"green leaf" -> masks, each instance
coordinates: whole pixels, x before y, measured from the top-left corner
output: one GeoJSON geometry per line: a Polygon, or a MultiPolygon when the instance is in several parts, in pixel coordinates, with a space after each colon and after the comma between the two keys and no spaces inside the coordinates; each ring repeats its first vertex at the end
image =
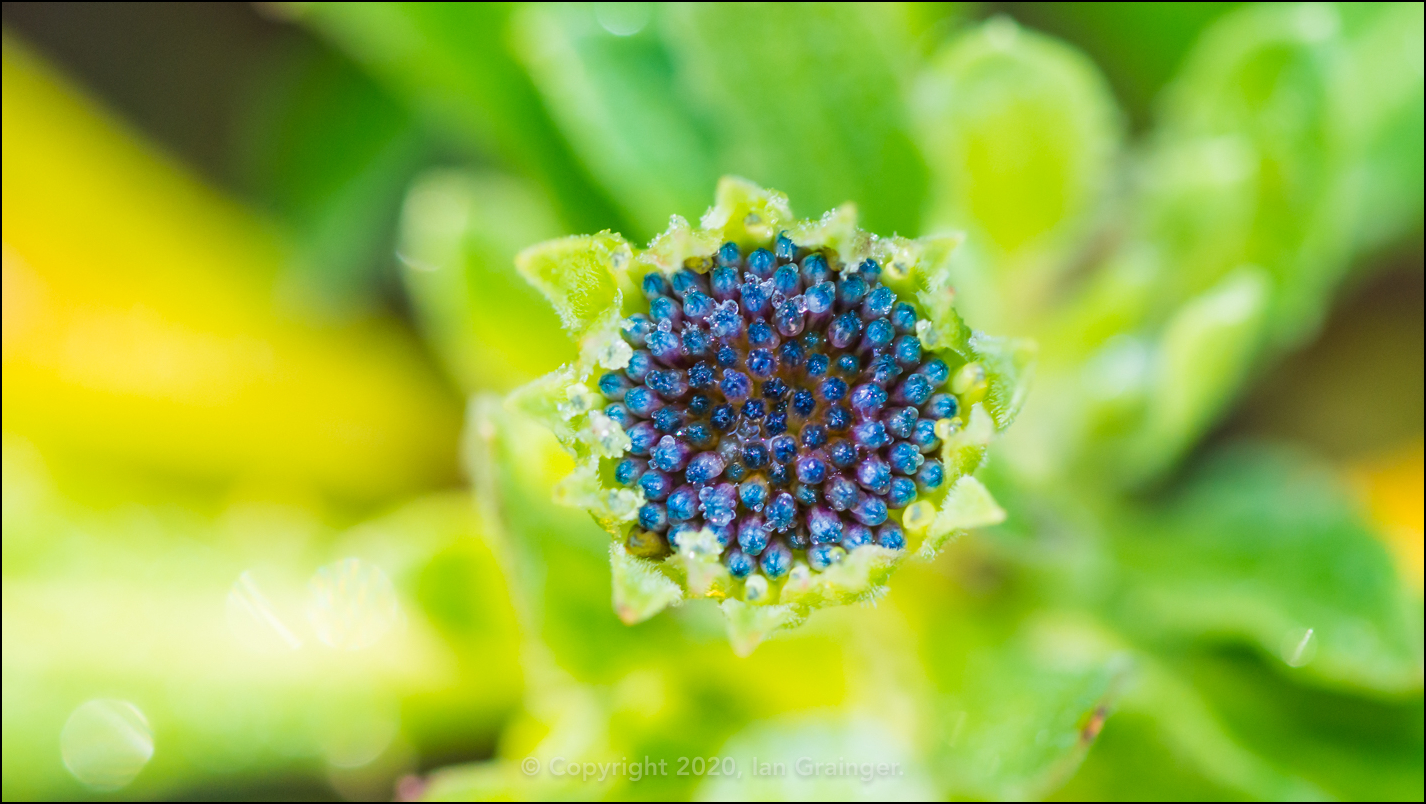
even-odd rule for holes
{"type": "Polygon", "coordinates": [[[1413,602],[1384,547],[1359,517],[1343,491],[1327,472],[1298,455],[1258,447],[1232,450],[1218,456],[1197,471],[1186,488],[1163,505],[1143,510],[1120,525],[1113,543],[1126,571],[1125,585],[1113,602],[1114,615],[1129,631],[1156,642],[1183,639],[1243,642],[1281,663],[1282,672],[1323,684],[1395,693],[1422,689],[1422,640],[1419,601],[1413,602]]]}
{"type": "Polygon", "coordinates": [[[707,190],[718,177],[705,128],[688,105],[688,97],[674,84],[672,60],[649,17],[664,11],[645,3],[643,16],[625,28],[605,18],[610,10],[595,4],[529,4],[514,19],[515,46],[563,135],[637,228],[633,231],[641,242],[665,228],[671,213],[694,219],[705,207],[707,190]],[[630,34],[627,30],[641,22],[642,27],[630,34]]]}
{"type": "Polygon", "coordinates": [[[940,684],[951,682],[937,703],[928,759],[944,790],[957,797],[1015,799],[1044,796],[1073,774],[1097,736],[1111,710],[1130,669],[1128,659],[1090,625],[1051,617],[1033,623],[1004,644],[984,645],[966,655],[960,668],[933,668],[940,684]]]}
{"type": "Polygon", "coordinates": [[[1344,134],[1343,94],[1353,91],[1338,84],[1337,71],[1345,65],[1341,13],[1332,5],[1264,5],[1245,8],[1221,19],[1205,35],[1165,97],[1162,132],[1145,168],[1145,236],[1162,259],[1160,297],[1168,302],[1201,292],[1244,263],[1261,265],[1273,278],[1269,327],[1270,342],[1279,346],[1294,344],[1314,331],[1350,262],[1353,233],[1361,213],[1356,178],[1358,150],[1344,134]]]}
{"type": "Polygon", "coordinates": [[[1227,2],[1167,3],[1159,2],[1083,2],[1072,4],[1045,3],[1014,7],[1015,16],[1022,24],[1074,43],[1099,65],[1112,85],[1117,96],[1132,116],[1136,128],[1143,128],[1150,120],[1154,100],[1165,83],[1169,81],[1204,28],[1241,3],[1227,2]]]}
{"type": "Polygon", "coordinates": [[[391,269],[395,221],[406,186],[434,150],[430,136],[421,128],[415,115],[342,54],[302,38],[271,71],[241,121],[243,131],[236,139],[241,181],[292,230],[296,253],[288,266],[287,282],[309,305],[339,312],[373,306],[391,269]]]}
{"type": "Polygon", "coordinates": [[[1337,116],[1348,140],[1361,152],[1360,171],[1361,210],[1358,219],[1358,250],[1366,250],[1392,246],[1421,225],[1426,139],[1423,133],[1423,54],[1423,5],[1414,3],[1368,3],[1342,6],[1348,38],[1339,100],[1345,112],[1337,116]]]}
{"type": "Polygon", "coordinates": [[[989,336],[982,332],[973,332],[968,339],[968,356],[984,369],[986,380],[986,407],[992,415],[999,430],[1006,430],[1018,415],[1028,395],[1038,352],[1038,344],[1031,340],[989,336]]]}
{"type": "Polygon", "coordinates": [[[625,624],[632,625],[648,619],[670,605],[675,605],[682,601],[684,594],[676,582],[658,571],[648,560],[631,555],[619,542],[610,542],[610,550],[614,611],[625,624]]]}
{"type": "Polygon", "coordinates": [[[1120,710],[1105,726],[1103,735],[1078,776],[1063,787],[1055,797],[1065,800],[1185,798],[1191,794],[1206,800],[1322,800],[1323,792],[1301,777],[1286,771],[1246,747],[1190,681],[1161,662],[1143,656],[1137,678],[1125,689],[1120,710]]]}
{"type": "Polygon", "coordinates": [[[498,174],[442,171],[424,175],[408,192],[402,219],[399,249],[403,279],[422,328],[458,385],[467,392],[480,388],[507,390],[575,359],[575,348],[559,330],[559,320],[543,296],[516,272],[515,257],[522,248],[559,234],[552,210],[535,187],[524,181],[498,174]]]}
{"type": "Polygon", "coordinates": [[[682,88],[695,98],[715,138],[718,172],[744,175],[763,185],[779,188],[803,206],[803,212],[827,210],[849,200],[857,203],[870,230],[916,232],[926,185],[925,166],[907,130],[903,85],[913,50],[902,10],[889,14],[887,5],[819,4],[748,5],[676,4],[669,7],[667,25],[661,26],[682,88]]]}
{"type": "Polygon", "coordinates": [[[918,555],[925,558],[932,558],[953,534],[971,529],[998,524],[1005,520],[1007,514],[996,502],[981,482],[972,476],[966,475],[956,481],[948,493],[944,505],[931,526],[926,539],[918,550],[918,555]]]}
{"type": "Polygon", "coordinates": [[[1210,426],[1239,390],[1260,349],[1269,290],[1267,275],[1257,268],[1245,268],[1225,278],[1217,287],[1185,304],[1167,324],[1152,363],[1144,422],[1129,449],[1127,475],[1131,478],[1155,475],[1168,467],[1210,426]]]}
{"type": "Polygon", "coordinates": [[[1275,671],[1266,660],[1239,652],[1211,652],[1187,657],[1178,665],[1240,743],[1274,764],[1317,785],[1333,797],[1343,800],[1416,800],[1422,797],[1423,712],[1420,692],[1402,697],[1361,696],[1299,684],[1275,671]]]}
{"type": "Polygon", "coordinates": [[[151,799],[231,783],[234,767],[254,775],[280,774],[296,785],[321,785],[329,779],[325,762],[293,762],[293,756],[322,757],[342,765],[361,755],[385,768],[391,739],[439,756],[495,737],[518,702],[522,682],[516,647],[516,623],[506,579],[465,493],[429,495],[340,531],[322,523],[323,511],[245,492],[208,511],[192,505],[191,493],[168,489],[151,500],[99,505],[77,502],[71,495],[72,479],[59,487],[40,453],[6,436],[4,459],[4,797],[68,800],[86,793],[61,760],[60,734],[75,707],[92,698],[118,698],[136,705],[152,727],[154,756],[125,793],[151,799]]]}
{"type": "Polygon", "coordinates": [[[450,4],[334,3],[330,4],[293,4],[286,6],[304,22],[337,43],[387,85],[411,107],[460,139],[500,158],[508,169],[529,176],[549,195],[568,231],[591,231],[619,223],[616,213],[555,129],[530,80],[512,56],[506,43],[511,3],[450,4]]]}
{"type": "Polygon", "coordinates": [[[1068,266],[1070,256],[1104,202],[1121,137],[1122,122],[1110,90],[1094,64],[1072,47],[1018,26],[1007,18],[997,18],[956,38],[935,56],[920,79],[914,105],[920,142],[933,171],[929,226],[967,229],[968,247],[990,263],[1004,293],[1007,309],[1030,318],[1051,302],[1049,280],[1068,266]]]}

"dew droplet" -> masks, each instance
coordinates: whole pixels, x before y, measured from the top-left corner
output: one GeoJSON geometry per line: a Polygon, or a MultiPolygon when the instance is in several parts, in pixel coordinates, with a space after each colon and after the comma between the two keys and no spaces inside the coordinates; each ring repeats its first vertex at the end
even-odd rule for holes
{"type": "Polygon", "coordinates": [[[635,35],[645,28],[650,20],[652,12],[651,3],[645,2],[601,2],[593,4],[595,16],[601,27],[613,35],[623,37],[635,35]]]}
{"type": "Polygon", "coordinates": [[[787,585],[794,587],[805,587],[811,582],[811,570],[807,565],[799,562],[793,566],[788,575],[787,585]]]}
{"type": "Polygon", "coordinates": [[[951,381],[951,391],[958,395],[964,395],[984,388],[987,379],[985,369],[981,364],[973,362],[964,365],[956,372],[951,381]]]}
{"type": "Polygon", "coordinates": [[[933,504],[926,500],[922,500],[912,504],[905,509],[902,519],[902,525],[907,532],[920,533],[929,528],[936,515],[936,510],[933,504]]]}
{"type": "Polygon", "coordinates": [[[569,419],[594,409],[598,405],[599,399],[585,384],[577,383],[569,386],[566,390],[567,402],[559,405],[560,412],[565,418],[569,419]]]}
{"type": "Polygon", "coordinates": [[[639,507],[643,505],[644,501],[641,493],[626,489],[617,489],[609,492],[606,497],[604,509],[608,515],[619,521],[632,521],[636,518],[639,507]]]}
{"type": "Polygon", "coordinates": [[[594,352],[598,365],[608,370],[618,370],[627,367],[633,354],[633,348],[618,335],[611,333],[602,337],[595,347],[594,352]]]}
{"type": "Polygon", "coordinates": [[[1292,630],[1285,636],[1281,646],[1281,654],[1285,663],[1291,667],[1302,667],[1310,663],[1317,653],[1317,641],[1313,628],[1292,630]]]}
{"type": "Polygon", "coordinates": [[[947,418],[937,420],[934,426],[934,433],[936,437],[942,441],[949,441],[954,434],[960,430],[961,422],[959,418],[947,418]]]}
{"type": "Polygon", "coordinates": [[[744,594],[744,600],[750,603],[757,602],[765,598],[769,591],[769,587],[767,579],[761,575],[754,574],[748,577],[745,583],[744,594]]]}

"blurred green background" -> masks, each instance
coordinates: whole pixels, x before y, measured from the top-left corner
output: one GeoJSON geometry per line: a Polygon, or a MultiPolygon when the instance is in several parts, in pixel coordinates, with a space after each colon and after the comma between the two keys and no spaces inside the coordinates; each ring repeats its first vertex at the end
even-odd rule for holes
{"type": "Polygon", "coordinates": [[[3,798],[803,798],[1422,799],[1423,60],[1421,4],[912,4],[780,6],[4,3],[3,125],[3,798]],[[1041,343],[1029,404],[982,474],[1010,519],[961,539],[934,562],[903,565],[879,605],[824,611],[738,660],[711,605],[693,603],[627,628],[611,612],[607,538],[584,513],[548,503],[568,461],[538,429],[502,410],[498,396],[574,355],[552,311],[512,270],[515,251],[548,237],[613,228],[642,243],[677,214],[696,219],[726,172],[784,191],[803,217],[854,200],[866,227],[885,234],[967,233],[955,266],[960,311],[974,327],[1041,343]],[[900,763],[894,777],[750,776],[752,760],[900,763]],[[557,775],[550,763],[648,759],[668,761],[668,774],[557,775]],[[675,772],[693,756],[734,758],[743,778],[675,772]]]}

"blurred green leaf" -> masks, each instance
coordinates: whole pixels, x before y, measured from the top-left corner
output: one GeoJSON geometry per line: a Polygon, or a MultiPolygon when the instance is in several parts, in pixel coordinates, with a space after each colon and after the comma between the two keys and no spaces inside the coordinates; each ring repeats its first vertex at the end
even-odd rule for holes
{"type": "Polygon", "coordinates": [[[1245,798],[1244,794],[1233,787],[1222,784],[1198,768],[1178,751],[1155,719],[1147,713],[1121,710],[1108,723],[1077,773],[1046,799],[1050,801],[1157,801],[1180,800],[1223,801],[1245,798]]]}
{"type": "Polygon", "coordinates": [[[672,58],[656,31],[664,9],[654,4],[578,4],[528,4],[517,14],[514,26],[517,51],[567,140],[633,222],[640,242],[665,229],[671,213],[694,219],[708,206],[708,196],[718,177],[707,129],[674,81],[672,58]],[[616,16],[621,9],[632,15],[626,20],[616,16]]]}
{"type": "Polygon", "coordinates": [[[403,267],[402,277],[423,330],[457,384],[467,392],[482,388],[506,390],[550,371],[575,358],[575,350],[547,301],[515,271],[515,255],[527,246],[556,236],[560,231],[553,212],[536,187],[518,179],[497,174],[449,170],[426,174],[410,189],[402,217],[399,252],[403,267]]]}
{"type": "Polygon", "coordinates": [[[1131,632],[1158,644],[1175,638],[1243,641],[1285,664],[1283,672],[1319,683],[1366,691],[1410,692],[1422,689],[1421,609],[1396,571],[1384,547],[1363,522],[1329,473],[1300,456],[1260,446],[1227,451],[1196,471],[1187,486],[1162,505],[1142,510],[1123,524],[1113,544],[1125,571],[1125,585],[1113,602],[1114,617],[1131,632]]]}
{"type": "Polygon", "coordinates": [[[1337,121],[1346,129],[1344,136],[1362,153],[1358,171],[1361,212],[1358,217],[1358,248],[1364,250],[1390,247],[1414,229],[1419,243],[1423,200],[1423,156],[1426,152],[1426,136],[1423,132],[1423,43],[1423,5],[1416,3],[1366,3],[1341,5],[1348,37],[1344,63],[1336,86],[1341,108],[1337,121]]]}
{"type": "MultiPolygon", "coordinates": [[[[1293,345],[1315,330],[1339,281],[1348,269],[1363,209],[1360,173],[1366,136],[1348,136],[1354,128],[1371,128],[1369,118],[1381,114],[1352,89],[1337,78],[1349,63],[1349,42],[1339,7],[1331,5],[1265,5],[1246,8],[1228,15],[1207,32],[1166,97],[1162,128],[1145,176],[1149,188],[1146,235],[1168,262],[1161,278],[1161,299],[1200,292],[1243,262],[1261,265],[1274,276],[1269,335],[1278,346],[1293,345]]],[[[1397,48],[1389,71],[1411,70],[1410,53],[1410,44],[1397,48]]]]}
{"type": "Polygon", "coordinates": [[[386,83],[414,109],[504,162],[506,167],[530,177],[547,192],[568,230],[594,231],[620,223],[609,202],[557,132],[528,77],[512,57],[506,42],[512,3],[447,4],[335,3],[331,4],[295,4],[289,8],[305,22],[325,34],[386,83]]]}
{"type": "Polygon", "coordinates": [[[554,654],[556,662],[574,672],[580,680],[606,680],[635,656],[658,649],[672,627],[663,617],[628,628],[613,614],[607,548],[610,538],[585,511],[552,504],[552,488],[569,470],[571,461],[547,431],[522,416],[498,410],[491,402],[475,425],[486,430],[482,440],[468,442],[475,451],[468,460],[482,476],[484,503],[497,515],[508,540],[533,620],[529,625],[554,654]]]}
{"type": "Polygon", "coordinates": [[[1423,711],[1420,693],[1403,698],[1373,699],[1293,683],[1257,657],[1235,652],[1188,656],[1179,666],[1241,742],[1271,762],[1315,784],[1334,797],[1344,800],[1419,800],[1423,795],[1423,711]]]}
{"type": "Polygon", "coordinates": [[[660,27],[673,58],[681,88],[697,100],[713,133],[718,155],[717,172],[743,175],[764,186],[777,188],[801,204],[799,214],[815,216],[849,200],[857,203],[867,230],[916,234],[926,189],[926,167],[907,129],[904,87],[914,54],[903,9],[888,5],[831,4],[767,5],[677,4],[668,7],[667,23],[660,27]]]}
{"type": "MultiPolygon", "coordinates": [[[[478,529],[467,494],[428,496],[339,533],[322,523],[312,509],[260,497],[237,498],[214,516],[174,502],[97,507],[75,503],[59,494],[39,453],[30,445],[7,437],[4,466],[4,794],[7,799],[91,797],[61,761],[60,732],[77,705],[99,697],[132,701],[152,728],[153,757],[125,793],[142,797],[178,796],[240,773],[253,782],[271,774],[320,789],[343,772],[332,767],[372,762],[376,774],[399,773],[412,745],[436,755],[486,749],[518,699],[520,684],[513,613],[502,573],[478,529]]],[[[103,745],[81,747],[103,761],[103,745]]]]}
{"type": "Polygon", "coordinates": [[[967,246],[989,262],[1004,297],[1003,305],[1030,321],[1051,302],[1052,279],[1064,269],[1104,203],[1121,137],[1121,117],[1105,80],[1093,63],[1068,45],[1019,27],[1006,18],[996,18],[956,38],[933,57],[914,95],[919,138],[933,171],[929,226],[968,229],[967,246]]]}
{"type": "Polygon", "coordinates": [[[668,618],[656,618],[632,627],[622,624],[611,606],[612,592],[608,553],[609,535],[582,509],[552,504],[553,487],[571,471],[571,459],[547,429],[521,414],[505,411],[495,399],[481,396],[472,401],[473,426],[466,439],[466,455],[484,508],[495,520],[508,546],[530,620],[525,627],[548,647],[555,662],[582,682],[607,683],[634,663],[662,655],[670,641],[677,641],[678,623],[668,618]]]}
{"type": "MultiPolygon", "coordinates": [[[[1316,331],[1344,277],[1367,249],[1398,240],[1420,221],[1418,179],[1420,115],[1410,112],[1421,101],[1421,71],[1408,56],[1420,48],[1405,6],[1266,5],[1243,8],[1226,15],[1207,31],[1164,99],[1162,121],[1138,166],[1134,202],[1120,243],[1061,310],[1047,343],[1045,385],[1088,398],[1090,447],[1104,448],[1146,408],[1150,420],[1135,446],[1129,475],[1161,473],[1210,428],[1257,370],[1316,331]],[[1246,265],[1258,266],[1268,281],[1240,322],[1213,322],[1209,304],[1246,265]],[[1161,342],[1157,369],[1146,343],[1161,342]],[[1099,349],[1083,366],[1085,348],[1099,349]]],[[[1119,457],[1099,468],[1123,472],[1119,457]]],[[[1062,412],[1061,428],[1074,420],[1062,412]]]]}
{"type": "Polygon", "coordinates": [[[1071,4],[1017,2],[1004,4],[1006,11],[1025,25],[1074,43],[1088,54],[1102,70],[1137,126],[1142,128],[1151,121],[1153,104],[1164,84],[1171,79],[1203,30],[1224,14],[1242,3],[1227,2],[1166,3],[1162,2],[1083,2],[1071,4]]]}
{"type": "Polygon", "coordinates": [[[1087,658],[1026,640],[970,652],[956,691],[942,698],[937,709],[938,730],[929,749],[932,765],[943,787],[957,797],[1007,799],[1038,798],[1057,787],[1075,772],[1111,711],[1117,688],[1128,669],[1126,656],[1087,658]]]}
{"type": "Polygon", "coordinates": [[[1104,745],[1097,746],[1086,766],[1086,776],[1074,779],[1059,792],[1066,799],[1184,797],[1188,791],[1199,791],[1204,799],[1293,800],[1321,800],[1324,793],[1302,778],[1285,771],[1243,746],[1194,687],[1162,661],[1141,657],[1140,673],[1124,692],[1121,711],[1105,725],[1104,745]],[[1097,758],[1101,747],[1109,753],[1101,765],[1097,758]]]}
{"type": "Polygon", "coordinates": [[[291,270],[297,290],[314,305],[338,311],[369,306],[390,279],[395,222],[405,187],[422,162],[428,160],[434,147],[413,113],[337,52],[305,42],[289,49],[270,68],[245,117],[238,141],[238,169],[252,192],[293,230],[296,243],[291,270]]]}
{"type": "MultiPolygon", "coordinates": [[[[934,564],[907,563],[891,590],[889,601],[911,622],[917,645],[917,666],[887,679],[913,706],[916,742],[944,797],[983,799],[1022,799],[1046,796],[1073,775],[1107,720],[1111,722],[1121,694],[1137,675],[1136,663],[1125,641],[1091,618],[1063,606],[1064,594],[1046,586],[1013,556],[1014,545],[991,536],[991,529],[953,542],[934,564]]],[[[1044,560],[1063,566],[1068,557],[1061,555],[1044,560]]],[[[898,668],[897,658],[887,657],[881,661],[898,668]]],[[[895,708],[882,701],[874,711],[895,708]]]]}
{"type": "Polygon", "coordinates": [[[1245,268],[1226,277],[1218,286],[1186,303],[1167,324],[1153,360],[1144,422],[1122,470],[1125,478],[1132,481],[1157,474],[1170,465],[1208,428],[1233,398],[1260,349],[1269,290],[1267,275],[1257,268],[1245,268]]]}

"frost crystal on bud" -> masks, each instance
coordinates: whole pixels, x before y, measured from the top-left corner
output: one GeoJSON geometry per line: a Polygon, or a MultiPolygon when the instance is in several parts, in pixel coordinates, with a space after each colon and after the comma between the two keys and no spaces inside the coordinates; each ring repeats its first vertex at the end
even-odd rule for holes
{"type": "Polygon", "coordinates": [[[792,221],[785,197],[733,178],[722,181],[717,202],[695,229],[679,218],[642,253],[610,234],[558,241],[522,253],[521,269],[551,287],[556,305],[578,297],[558,287],[558,261],[567,259],[586,296],[604,293],[613,304],[576,335],[584,346],[581,362],[514,394],[514,405],[544,418],[587,468],[576,483],[591,500],[637,500],[638,506],[588,505],[615,538],[616,566],[631,568],[616,573],[616,610],[650,616],[649,600],[675,602],[669,594],[629,585],[672,579],[683,594],[725,599],[735,645],[753,646],[764,632],[799,622],[813,608],[876,597],[895,563],[910,550],[932,555],[958,526],[988,524],[999,510],[972,477],[993,431],[1008,425],[1022,396],[1030,349],[969,331],[954,312],[946,267],[954,240],[882,238],[859,231],[849,205],[814,221],[792,221]],[[976,499],[978,516],[951,515],[945,505],[952,486],[958,499],[976,499]],[[608,271],[602,286],[594,282],[593,263],[608,271]]]}

